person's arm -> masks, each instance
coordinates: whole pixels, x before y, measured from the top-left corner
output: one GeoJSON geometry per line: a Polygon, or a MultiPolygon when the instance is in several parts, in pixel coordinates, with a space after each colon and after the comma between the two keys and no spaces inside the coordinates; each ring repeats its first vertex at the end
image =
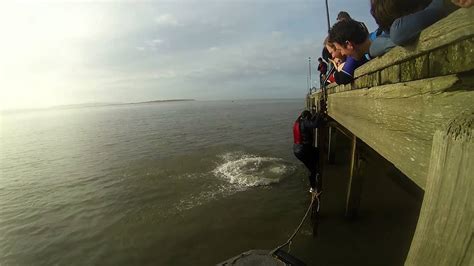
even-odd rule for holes
{"type": "Polygon", "coordinates": [[[390,30],[390,37],[395,45],[405,45],[417,38],[421,31],[428,27],[434,23],[441,19],[453,11],[452,6],[445,6],[444,0],[433,0],[429,6],[422,10],[409,15],[404,16],[397,19],[392,23],[390,30]]]}
{"type": "Polygon", "coordinates": [[[397,45],[391,40],[390,36],[385,36],[381,35],[376,38],[376,39],[372,41],[369,52],[371,57],[374,58],[380,56],[384,54],[397,45]]]}
{"type": "Polygon", "coordinates": [[[317,128],[321,125],[322,117],[323,117],[320,113],[316,113],[311,119],[306,119],[302,121],[304,127],[307,128],[317,128]]]}
{"type": "Polygon", "coordinates": [[[349,56],[344,63],[343,66],[337,68],[337,70],[334,74],[336,84],[347,84],[353,81],[353,78],[354,72],[356,68],[359,64],[360,63],[353,58],[349,56]]]}
{"type": "Polygon", "coordinates": [[[353,77],[345,72],[341,71],[336,71],[334,74],[335,82],[338,84],[348,84],[352,82],[353,78],[353,77]]]}

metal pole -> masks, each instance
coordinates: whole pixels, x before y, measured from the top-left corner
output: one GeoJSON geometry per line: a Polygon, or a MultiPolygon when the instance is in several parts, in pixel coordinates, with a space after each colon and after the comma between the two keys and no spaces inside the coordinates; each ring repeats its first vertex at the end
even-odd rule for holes
{"type": "Polygon", "coordinates": [[[309,79],[309,75],[307,75],[307,87],[309,91],[310,94],[310,88],[309,79]]]}
{"type": "Polygon", "coordinates": [[[311,90],[313,86],[312,84],[311,69],[311,57],[308,58],[309,62],[309,80],[310,87],[309,89],[311,94],[311,90]]]}
{"type": "Polygon", "coordinates": [[[329,11],[328,4],[328,0],[325,0],[326,8],[327,17],[328,31],[329,32],[331,26],[330,22],[329,11]]]}

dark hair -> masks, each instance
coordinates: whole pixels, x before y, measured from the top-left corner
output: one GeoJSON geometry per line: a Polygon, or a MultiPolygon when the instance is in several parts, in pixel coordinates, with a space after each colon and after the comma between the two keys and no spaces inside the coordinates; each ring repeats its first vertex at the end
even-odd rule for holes
{"type": "Polygon", "coordinates": [[[337,16],[337,20],[350,20],[352,19],[349,14],[345,11],[340,11],[337,16]]]}
{"type": "Polygon", "coordinates": [[[320,57],[319,56],[318,61],[322,61],[322,58],[320,57]]]}
{"type": "Polygon", "coordinates": [[[431,2],[431,0],[371,0],[371,9],[370,11],[376,22],[381,29],[387,31],[389,30],[393,22],[398,18],[414,13],[427,7],[431,2]]]}
{"type": "Polygon", "coordinates": [[[329,42],[335,43],[339,43],[341,45],[345,45],[345,41],[349,41],[355,44],[360,44],[367,40],[369,34],[367,29],[363,23],[353,20],[341,20],[332,26],[329,32],[329,42]]]}
{"type": "Polygon", "coordinates": [[[325,61],[327,61],[332,57],[327,48],[325,47],[324,47],[321,54],[325,61]]]}
{"type": "Polygon", "coordinates": [[[300,118],[301,117],[303,119],[307,119],[311,117],[311,112],[307,110],[304,110],[301,114],[300,118]]]}

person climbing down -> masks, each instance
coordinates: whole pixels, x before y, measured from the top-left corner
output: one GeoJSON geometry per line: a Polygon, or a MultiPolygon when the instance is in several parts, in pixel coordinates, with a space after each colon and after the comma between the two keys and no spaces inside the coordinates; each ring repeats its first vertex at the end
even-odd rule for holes
{"type": "Polygon", "coordinates": [[[316,192],[316,188],[321,192],[321,185],[318,179],[319,175],[319,153],[317,148],[313,146],[314,136],[313,129],[320,127],[323,122],[323,117],[321,114],[317,113],[313,116],[309,110],[304,110],[294,123],[293,128],[294,143],[293,150],[296,157],[307,167],[310,172],[309,178],[310,186],[310,192],[316,192]]]}

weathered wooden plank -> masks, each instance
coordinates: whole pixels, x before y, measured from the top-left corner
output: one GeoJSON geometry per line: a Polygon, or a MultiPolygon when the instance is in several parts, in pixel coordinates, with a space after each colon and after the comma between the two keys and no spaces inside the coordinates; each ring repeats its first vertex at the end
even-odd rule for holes
{"type": "Polygon", "coordinates": [[[415,59],[403,63],[402,62],[400,66],[401,72],[401,81],[406,82],[404,81],[409,81],[421,79],[428,77],[430,73],[429,72],[429,66],[428,55],[425,55],[418,57],[415,59]]]}
{"type": "Polygon", "coordinates": [[[447,47],[442,49],[438,49],[434,51],[429,53],[429,70],[430,76],[439,76],[457,73],[474,69],[474,38],[468,38],[470,39],[463,40],[447,47]]]}
{"type": "Polygon", "coordinates": [[[473,265],[474,254],[473,250],[474,220],[474,175],[474,113],[468,113],[458,117],[442,130],[437,130],[434,136],[425,194],[417,227],[405,265],[473,265]]]}
{"type": "Polygon", "coordinates": [[[353,90],[329,95],[328,100],[328,113],[333,119],[346,128],[392,163],[419,186],[424,189],[428,168],[433,134],[442,125],[463,111],[474,111],[474,88],[473,77],[467,76],[450,75],[442,77],[375,87],[370,89],[353,90]]]}
{"type": "Polygon", "coordinates": [[[389,67],[388,67],[380,71],[380,76],[381,84],[387,84],[398,83],[400,80],[400,65],[394,65],[389,67]]]}
{"type": "Polygon", "coordinates": [[[355,72],[356,77],[371,73],[418,56],[426,53],[440,47],[474,36],[474,7],[469,8],[462,8],[454,12],[446,18],[439,21],[423,31],[420,35],[419,40],[415,43],[409,46],[393,48],[389,53],[370,61],[370,62],[358,68],[355,72]]]}

